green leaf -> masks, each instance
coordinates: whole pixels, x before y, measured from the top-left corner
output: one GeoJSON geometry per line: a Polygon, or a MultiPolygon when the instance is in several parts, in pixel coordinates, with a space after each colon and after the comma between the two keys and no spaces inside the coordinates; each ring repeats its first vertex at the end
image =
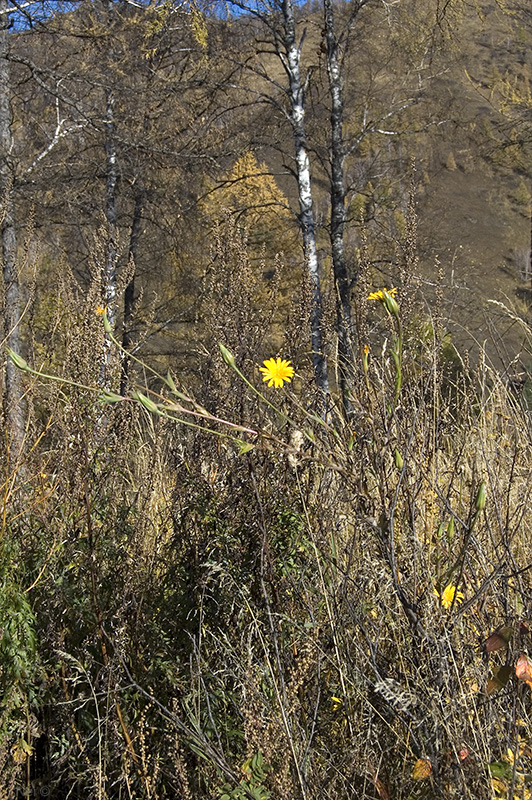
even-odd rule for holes
{"type": "Polygon", "coordinates": [[[21,747],[23,751],[27,754],[31,755],[33,752],[33,748],[25,739],[21,739],[20,742],[21,747]]]}
{"type": "Polygon", "coordinates": [[[496,761],[498,762],[493,762],[488,765],[489,770],[492,776],[500,779],[507,780],[511,779],[513,770],[512,771],[512,767],[509,763],[502,761],[496,761]]]}
{"type": "Polygon", "coordinates": [[[166,383],[172,392],[176,393],[177,389],[173,378],[170,372],[168,370],[166,378],[166,383]]]}
{"type": "Polygon", "coordinates": [[[186,402],[191,402],[191,398],[190,398],[185,394],[177,389],[175,382],[170,372],[167,373],[166,382],[167,386],[169,387],[173,395],[174,395],[179,399],[186,402]]]}
{"type": "Polygon", "coordinates": [[[252,443],[241,441],[243,440],[237,440],[238,450],[238,455],[242,455],[248,452],[254,448],[254,446],[252,443]]]}

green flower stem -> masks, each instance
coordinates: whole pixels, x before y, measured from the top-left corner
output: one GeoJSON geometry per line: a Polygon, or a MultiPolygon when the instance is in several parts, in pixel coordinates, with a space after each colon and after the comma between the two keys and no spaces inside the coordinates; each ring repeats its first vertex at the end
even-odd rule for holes
{"type": "MultiPolygon", "coordinates": [[[[166,413],[170,411],[187,414],[214,422],[220,423],[236,430],[254,435],[259,435],[259,431],[243,426],[236,424],[212,414],[205,409],[198,406],[194,409],[188,409],[175,403],[170,402],[160,395],[149,390],[152,395],[162,402],[157,404],[158,413],[166,413]],[[160,407],[164,404],[163,408],[160,407]]],[[[136,395],[141,394],[137,392],[136,395]]],[[[138,399],[134,397],[132,399],[138,399]]],[[[195,402],[191,400],[189,402],[195,402]]]]}
{"type": "Polygon", "coordinates": [[[383,294],[384,298],[382,302],[386,311],[390,317],[394,319],[397,330],[397,336],[392,347],[391,352],[394,362],[396,375],[395,380],[395,391],[393,405],[391,412],[395,411],[402,387],[403,380],[402,371],[403,349],[403,334],[399,311],[399,306],[394,297],[385,290],[383,290],[383,294]]]}
{"type": "Polygon", "coordinates": [[[288,416],[266,398],[244,375],[237,366],[234,358],[228,349],[223,344],[219,343],[219,347],[226,364],[231,367],[250,389],[267,405],[279,414],[284,419],[292,424],[295,424],[288,416]]]}
{"type": "MultiPolygon", "coordinates": [[[[192,428],[206,432],[231,441],[240,446],[243,441],[236,438],[227,433],[210,428],[181,418],[168,413],[164,410],[159,410],[159,416],[171,421],[174,421],[192,428]]],[[[228,425],[244,432],[250,431],[249,429],[243,428],[221,420],[222,423],[228,425]]],[[[191,413],[186,410],[183,411],[186,413],[191,413]]]]}
{"type": "Polygon", "coordinates": [[[36,376],[59,383],[65,384],[88,391],[97,392],[101,392],[101,390],[96,388],[90,387],[62,377],[47,374],[34,369],[24,362],[24,366],[21,366],[22,358],[8,348],[6,348],[8,354],[15,364],[19,368],[36,376]]]}
{"type": "MultiPolygon", "coordinates": [[[[92,392],[97,394],[105,400],[108,395],[113,402],[124,401],[139,402],[150,412],[159,414],[164,417],[201,430],[215,434],[221,437],[227,438],[239,444],[241,441],[230,435],[170,415],[158,405],[137,391],[136,397],[129,398],[103,391],[99,388],[89,386],[58,376],[52,375],[33,369],[17,354],[7,348],[8,354],[19,368],[37,377],[92,392]]],[[[254,435],[258,435],[257,431],[230,422],[214,416],[205,411],[201,412],[181,407],[174,404],[171,409],[182,413],[189,414],[223,424],[235,430],[254,435]]],[[[167,381],[153,369],[146,365],[150,371],[168,385],[167,381]]],[[[113,337],[109,335],[111,340],[123,350],[113,337]]],[[[141,362],[135,359],[139,363],[144,366],[141,362]]],[[[155,396],[160,398],[160,394],[155,396]]]]}
{"type": "MultiPolygon", "coordinates": [[[[109,340],[125,355],[143,368],[148,370],[153,375],[162,381],[172,391],[177,393],[174,382],[171,378],[166,378],[164,377],[150,366],[125,349],[121,344],[114,336],[111,329],[105,314],[103,316],[105,329],[109,340]]],[[[185,399],[185,396],[179,393],[180,399],[185,399]]]]}
{"type": "Polygon", "coordinates": [[[394,360],[396,375],[395,385],[394,408],[397,404],[402,386],[402,332],[399,320],[397,320],[399,331],[398,335],[394,343],[394,347],[391,352],[394,360]]]}
{"type": "MultiPolygon", "coordinates": [[[[296,427],[296,422],[272,403],[249,381],[236,365],[234,358],[224,345],[219,343],[220,350],[225,361],[238,375],[251,390],[267,405],[273,410],[280,415],[283,420],[296,427]]],[[[310,414],[304,409],[300,405],[292,395],[290,395],[291,401],[311,419],[318,422],[330,430],[329,426],[320,418],[310,414]]]]}
{"type": "MultiPolygon", "coordinates": [[[[226,364],[232,368],[243,381],[266,405],[279,414],[282,419],[293,426],[298,427],[296,422],[267,399],[246,377],[237,366],[234,357],[228,349],[221,343],[218,344],[223,358],[226,364]]],[[[302,407],[293,395],[290,395],[291,402],[311,420],[320,423],[328,432],[332,432],[338,440],[340,438],[338,432],[330,427],[324,420],[316,415],[310,414],[307,410],[302,407]]],[[[314,441],[305,430],[304,434],[308,440],[314,443],[314,441]]]]}

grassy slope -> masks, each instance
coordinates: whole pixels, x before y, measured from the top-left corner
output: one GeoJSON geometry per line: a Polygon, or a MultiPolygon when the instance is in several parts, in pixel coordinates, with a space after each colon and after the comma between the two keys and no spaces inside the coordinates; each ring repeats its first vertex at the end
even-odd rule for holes
{"type": "MultiPolygon", "coordinates": [[[[427,338],[404,349],[400,403],[393,359],[371,354],[364,371],[358,361],[353,431],[334,419],[325,427],[306,411],[312,400],[300,376],[287,391],[267,390],[267,398],[288,413],[294,424],[257,399],[212,349],[206,363],[201,398],[220,415],[264,430],[256,448],[239,458],[226,442],[150,417],[132,403],[117,404],[102,414],[92,394],[36,381],[27,400],[50,426],[46,439],[36,443],[23,474],[7,463],[0,559],[0,686],[6,699],[0,710],[0,796],[108,797],[261,800],[396,800],[530,798],[530,692],[514,671],[530,644],[528,630],[532,593],[529,544],[532,447],[527,416],[507,387],[488,371],[478,384],[467,374],[438,381],[444,355],[427,338]],[[455,585],[464,596],[448,609],[438,598],[455,585]],[[485,646],[500,625],[511,632],[499,648],[485,646]]],[[[501,269],[513,243],[507,233],[521,220],[509,200],[516,179],[463,152],[470,142],[465,117],[453,132],[452,149],[459,168],[446,170],[449,146],[446,129],[433,143],[424,165],[431,179],[420,198],[423,268],[431,281],[434,253],[439,254],[448,285],[453,266],[459,287],[453,316],[470,322],[483,297],[496,289],[495,275],[513,292],[517,283],[501,269]],[[509,214],[495,229],[499,201],[509,214]]],[[[240,363],[259,350],[265,316],[249,309],[246,280],[254,287],[235,236],[226,258],[231,291],[213,309],[213,336],[217,314],[235,338],[230,343],[240,363]]],[[[85,323],[81,308],[71,307],[65,360],[77,382],[90,382],[102,349],[100,321],[85,323]]],[[[401,328],[378,304],[369,308],[383,352],[400,348],[401,328]]],[[[450,91],[475,118],[474,94],[449,76],[450,91]]],[[[401,297],[401,315],[411,311],[401,297]]]]}
{"type": "Polygon", "coordinates": [[[516,192],[521,180],[516,165],[497,163],[497,148],[486,135],[485,127],[487,119],[497,125],[503,123],[496,96],[489,97],[496,74],[505,75],[508,69],[518,73],[526,68],[519,59],[528,58],[514,36],[508,35],[508,20],[488,2],[488,11],[482,23],[473,12],[460,31],[460,55],[449,62],[449,71],[437,85],[435,90],[446,94],[458,115],[455,121],[443,127],[432,141],[432,150],[424,165],[431,179],[419,198],[421,261],[427,281],[434,280],[434,261],[437,256],[444,275],[446,305],[456,340],[476,349],[471,340],[499,339],[496,330],[505,339],[490,350],[506,363],[521,350],[521,337],[518,326],[509,325],[508,318],[487,301],[493,299],[515,307],[524,315],[527,309],[517,295],[521,281],[514,253],[529,247],[528,208],[516,202],[516,192]],[[450,152],[454,157],[456,169],[449,169],[447,165],[450,152]]]}

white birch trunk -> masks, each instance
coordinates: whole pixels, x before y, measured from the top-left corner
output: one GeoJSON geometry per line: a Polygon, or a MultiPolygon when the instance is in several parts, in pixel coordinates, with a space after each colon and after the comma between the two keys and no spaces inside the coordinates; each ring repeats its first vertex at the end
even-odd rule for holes
{"type": "MultiPolygon", "coordinates": [[[[102,288],[103,302],[110,325],[114,331],[116,325],[117,259],[118,234],[117,229],[117,202],[118,170],[115,134],[114,94],[111,85],[112,78],[110,70],[114,57],[112,45],[110,45],[107,53],[108,63],[106,78],[108,84],[105,90],[105,112],[104,125],[106,168],[106,186],[105,213],[107,225],[106,235],[105,262],[102,266],[102,288]]],[[[100,384],[109,388],[111,353],[111,343],[106,334],[100,376],[100,384]]],[[[112,6],[109,0],[103,0],[104,17],[108,31],[112,28],[112,6]]]]}
{"type": "Polygon", "coordinates": [[[305,261],[312,285],[313,295],[310,320],[311,324],[312,358],[316,383],[326,394],[329,390],[327,362],[323,349],[323,317],[319,267],[313,206],[309,158],[308,154],[304,121],[305,109],[304,88],[301,81],[300,66],[300,47],[296,41],[295,21],[293,0],[283,0],[282,7],[286,56],[286,65],[289,78],[289,98],[291,112],[290,116],[294,139],[299,201],[299,222],[302,232],[305,261]]]}
{"type": "Polygon", "coordinates": [[[110,324],[114,329],[116,318],[116,289],[117,233],[117,186],[118,182],[117,155],[114,137],[115,132],[114,115],[114,100],[112,90],[106,89],[106,96],[105,141],[106,163],[106,199],[105,212],[107,224],[106,262],[104,267],[103,290],[105,303],[110,324]]]}

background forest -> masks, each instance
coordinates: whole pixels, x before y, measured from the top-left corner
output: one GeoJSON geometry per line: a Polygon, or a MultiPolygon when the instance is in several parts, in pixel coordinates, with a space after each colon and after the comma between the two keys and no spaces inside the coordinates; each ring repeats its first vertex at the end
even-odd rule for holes
{"type": "Polygon", "coordinates": [[[532,798],[532,564],[530,495],[532,488],[531,354],[532,10],[528,0],[269,0],[232,0],[223,4],[97,0],[18,3],[0,0],[0,201],[3,309],[0,582],[0,798],[169,798],[227,800],[399,800],[439,798],[532,798]],[[296,372],[269,386],[259,366],[273,357],[289,361],[296,372]]]}

